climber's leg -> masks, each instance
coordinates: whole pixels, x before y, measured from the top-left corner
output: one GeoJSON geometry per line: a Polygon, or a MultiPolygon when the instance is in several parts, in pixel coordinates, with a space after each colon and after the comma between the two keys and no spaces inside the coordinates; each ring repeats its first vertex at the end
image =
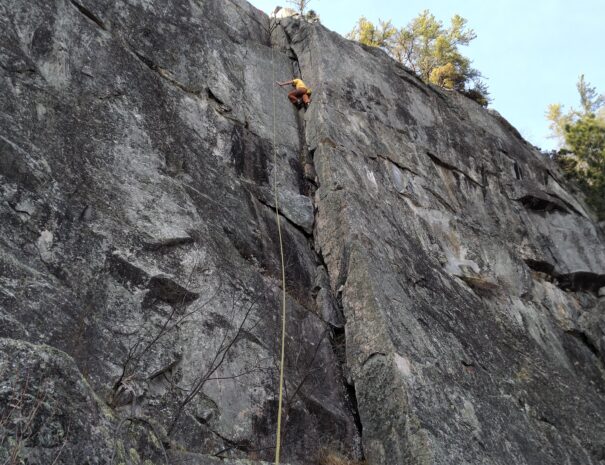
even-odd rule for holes
{"type": "Polygon", "coordinates": [[[306,95],[306,89],[296,89],[291,92],[288,95],[289,100],[295,105],[299,104],[299,99],[306,95]]]}

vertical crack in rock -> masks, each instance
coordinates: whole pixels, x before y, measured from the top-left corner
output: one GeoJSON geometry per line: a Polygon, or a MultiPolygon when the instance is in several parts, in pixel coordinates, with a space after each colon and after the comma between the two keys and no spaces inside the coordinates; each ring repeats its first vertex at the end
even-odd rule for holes
{"type": "MultiPolygon", "coordinates": [[[[353,451],[359,460],[363,460],[364,456],[362,444],[362,434],[363,428],[357,402],[357,397],[354,384],[347,376],[346,359],[346,339],[345,322],[341,325],[336,325],[326,320],[331,332],[330,344],[336,359],[348,408],[356,429],[357,436],[355,445],[357,450],[353,451]]],[[[313,154],[309,149],[306,138],[306,130],[305,117],[306,111],[297,110],[297,130],[299,138],[299,159],[301,172],[299,176],[302,185],[301,194],[308,196],[313,200],[313,207],[316,215],[315,193],[317,189],[317,180],[314,167],[313,154]]],[[[308,237],[311,248],[315,254],[317,263],[328,277],[326,290],[336,304],[336,311],[339,316],[344,319],[344,315],[341,300],[332,287],[329,270],[320,251],[316,248],[315,240],[318,224],[315,220],[313,227],[313,234],[308,237]]],[[[288,43],[288,49],[294,70],[294,74],[298,74],[304,82],[305,77],[297,55],[294,49],[290,47],[291,37],[284,28],[280,27],[288,43]]],[[[340,285],[345,280],[346,270],[341,270],[339,278],[340,285]]]]}
{"type": "MultiPolygon", "coordinates": [[[[371,463],[476,463],[501,456],[498,462],[554,463],[556,455],[582,456],[601,432],[601,414],[580,421],[577,412],[593,412],[591,405],[603,406],[594,385],[600,378],[589,342],[599,340],[602,326],[593,295],[565,293],[560,289],[600,291],[604,256],[602,243],[589,219],[560,213],[569,209],[565,186],[549,186],[548,197],[523,197],[526,192],[545,191],[541,176],[546,162],[497,113],[483,109],[459,94],[441,91],[415,80],[383,53],[346,40],[320,26],[284,18],[284,49],[297,59],[306,83],[322,87],[316,98],[319,103],[310,107],[306,131],[321,184],[315,199],[319,208],[314,238],[332,273],[331,286],[344,296],[342,303],[347,316],[348,367],[355,386],[363,428],[364,454],[371,463]],[[547,438],[527,424],[526,416],[512,401],[518,391],[527,392],[533,404],[561,429],[561,438],[547,438]],[[479,305],[475,294],[459,292],[459,284],[448,277],[461,271],[479,284],[498,283],[498,292],[479,305]],[[522,208],[507,199],[508,184],[519,186],[525,182],[533,190],[511,189],[522,208]],[[580,428],[588,433],[579,444],[569,440],[570,433],[580,428]],[[558,380],[544,397],[538,392],[549,378],[558,380]],[[586,337],[561,334],[574,326],[586,332],[586,337]],[[472,354],[481,370],[458,362],[472,354]],[[525,263],[534,273],[519,273],[522,257],[532,257],[525,263]],[[421,275],[428,286],[408,286],[421,275]],[[544,299],[551,314],[535,310],[544,299]],[[529,213],[530,209],[548,209],[553,215],[529,213]],[[567,273],[578,269],[594,270],[593,274],[567,273]],[[512,155],[506,159],[495,155],[499,149],[512,155]],[[345,249],[351,250],[350,266],[346,266],[345,249]],[[550,416],[553,403],[558,410],[550,416]],[[549,236],[549,245],[540,239],[549,236]]],[[[343,340],[344,330],[336,329],[336,340],[343,340]]]]}
{"type": "Polygon", "coordinates": [[[162,0],[107,2],[10,0],[1,6],[0,105],[8,116],[0,121],[0,327],[1,418],[22,463],[67,465],[98,462],[113,455],[116,463],[235,463],[271,459],[275,444],[279,267],[271,174],[271,138],[275,121],[288,286],[287,400],[285,404],[284,463],[313,464],[320,449],[336,444],[376,465],[475,463],[598,464],[605,459],[603,308],[605,293],[605,247],[602,232],[552,162],[541,157],[503,118],[461,95],[428,86],[381,51],[348,41],[317,23],[283,17],[272,31],[270,18],[243,0],[174,0],[168,9],[162,0]],[[281,92],[276,121],[271,116],[271,58],[281,79],[298,72],[315,91],[308,112],[294,110],[281,92]],[[488,299],[476,297],[494,283],[498,288],[488,299]],[[35,412],[31,429],[18,429],[35,412]]]}

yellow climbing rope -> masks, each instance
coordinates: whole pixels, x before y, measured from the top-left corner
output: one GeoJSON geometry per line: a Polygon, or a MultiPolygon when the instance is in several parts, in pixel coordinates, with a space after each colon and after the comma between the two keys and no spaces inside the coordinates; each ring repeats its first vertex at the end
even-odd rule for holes
{"type": "Polygon", "coordinates": [[[273,44],[271,42],[271,50],[272,72],[273,76],[272,85],[273,117],[273,141],[274,177],[274,196],[276,220],[279,240],[281,266],[282,282],[281,341],[280,369],[279,378],[278,410],[275,455],[275,465],[279,465],[280,461],[281,431],[282,408],[283,392],[284,371],[285,349],[286,319],[286,290],[285,267],[284,252],[279,212],[278,195],[277,159],[276,140],[276,113],[275,84],[276,79],[275,75],[274,54],[273,44]]]}

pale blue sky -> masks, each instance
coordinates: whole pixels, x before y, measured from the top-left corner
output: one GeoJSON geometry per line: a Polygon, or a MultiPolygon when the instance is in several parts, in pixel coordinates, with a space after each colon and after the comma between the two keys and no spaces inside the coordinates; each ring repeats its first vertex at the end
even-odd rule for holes
{"type": "MultiPolygon", "coordinates": [[[[478,36],[469,47],[463,47],[462,52],[473,60],[473,65],[485,75],[493,101],[491,106],[506,118],[532,143],[544,149],[555,148],[556,142],[549,138],[548,124],[544,116],[548,104],[558,102],[570,107],[579,105],[575,84],[580,73],[601,92],[605,92],[605,53],[603,49],[605,24],[605,0],[459,0],[455,2],[450,0],[401,1],[385,0],[312,0],[310,5],[320,16],[325,26],[343,35],[347,33],[362,14],[372,21],[391,19],[396,26],[405,25],[423,9],[428,9],[447,25],[451,16],[456,13],[466,18],[478,36]]],[[[287,6],[285,0],[251,0],[252,5],[268,13],[277,5],[287,6]]]]}

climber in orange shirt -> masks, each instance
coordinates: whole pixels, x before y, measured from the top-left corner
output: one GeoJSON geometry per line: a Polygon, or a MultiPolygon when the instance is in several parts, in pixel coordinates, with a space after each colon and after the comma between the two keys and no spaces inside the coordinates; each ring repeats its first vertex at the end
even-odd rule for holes
{"type": "Polygon", "coordinates": [[[291,79],[293,80],[282,82],[276,82],[279,86],[292,85],[295,89],[288,94],[288,98],[294,105],[299,106],[302,102],[307,108],[311,100],[310,97],[311,91],[305,84],[302,80],[298,78],[291,79]]]}

